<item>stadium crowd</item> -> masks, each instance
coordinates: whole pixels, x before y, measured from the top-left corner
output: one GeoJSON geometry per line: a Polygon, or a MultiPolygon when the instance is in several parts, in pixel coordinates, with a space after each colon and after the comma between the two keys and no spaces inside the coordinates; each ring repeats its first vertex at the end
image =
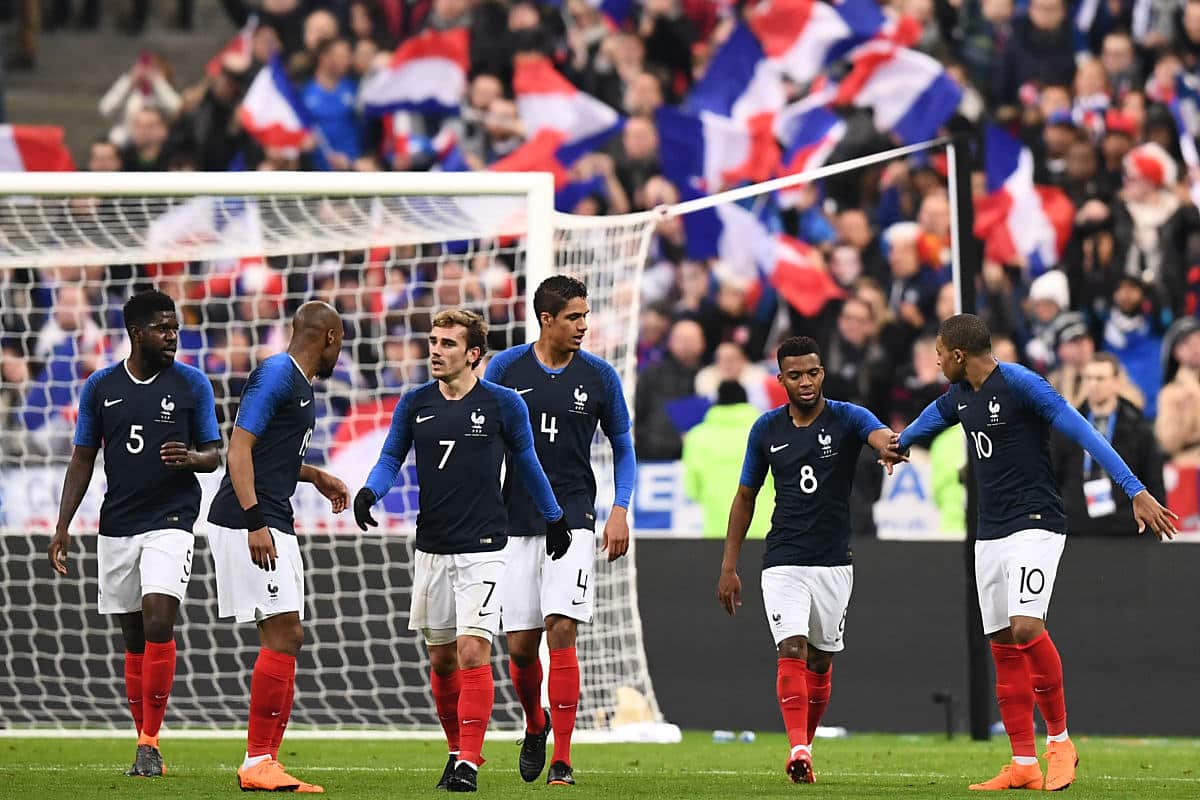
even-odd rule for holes
{"type": "MultiPolygon", "coordinates": [[[[682,104],[748,6],[714,0],[646,0],[614,13],[610,3],[447,0],[224,1],[247,46],[226,48],[203,76],[174,76],[167,56],[143,54],[99,103],[113,127],[90,144],[84,168],[95,171],[278,169],[424,170],[445,168],[447,141],[466,169],[488,169],[528,140],[512,91],[514,56],[540,52],[577,87],[627,116],[621,131],[570,166],[570,181],[585,189],[558,201],[577,214],[621,213],[675,202],[689,190],[664,176],[655,109],[682,104]],[[470,30],[469,84],[459,113],[448,118],[414,112],[370,117],[359,108],[358,84],[386,64],[394,47],[422,30],[470,30]],[[265,147],[240,124],[238,108],[256,73],[278,56],[318,132],[298,149],[265,147]]],[[[1200,220],[1191,192],[1200,172],[1182,103],[1186,77],[1200,66],[1200,0],[1081,0],[897,0],[883,9],[914,49],[937,58],[963,95],[943,129],[982,137],[991,122],[1012,131],[1033,156],[1035,183],[1060,189],[1072,207],[1056,264],[1031,263],[1023,254],[1000,260],[989,247],[977,282],[980,310],[997,336],[997,354],[1040,371],[1077,406],[1086,400],[1083,372],[1098,350],[1115,355],[1123,407],[1154,432],[1160,455],[1184,464],[1200,460],[1200,220]]],[[[800,243],[820,276],[793,293],[733,269],[719,259],[690,259],[685,226],[675,219],[657,228],[643,285],[635,432],[639,459],[674,460],[683,454],[683,431],[699,420],[723,381],[737,380],[758,409],[785,402],[774,377],[773,345],[790,334],[812,335],[823,348],[827,396],[862,403],[891,425],[902,426],[945,389],[932,346],[938,322],[954,312],[954,289],[949,280],[950,212],[943,155],[922,155],[836,176],[804,188],[773,223],[800,243]]],[[[422,344],[388,337],[421,332],[432,306],[461,302],[487,311],[499,347],[519,340],[523,309],[505,277],[511,258],[439,258],[438,253],[410,251],[381,261],[368,253],[313,254],[310,268],[282,273],[274,259],[217,286],[203,264],[16,271],[3,282],[0,417],[9,454],[17,431],[41,429],[74,402],[68,386],[118,351],[116,312],[132,287],[154,281],[181,300],[185,333],[180,352],[214,376],[223,424],[230,425],[241,383],[257,359],[282,347],[284,321],[303,298],[329,298],[347,319],[347,352],[330,393],[335,410],[346,410],[355,388],[392,395],[424,377],[422,344]]],[[[869,109],[838,107],[847,128],[829,162],[888,149],[896,141],[876,128],[869,109]]],[[[813,87],[788,81],[789,100],[805,97],[813,87]]],[[[976,198],[990,190],[980,172],[976,198]]],[[[879,482],[857,481],[866,496],[879,482]]]]}

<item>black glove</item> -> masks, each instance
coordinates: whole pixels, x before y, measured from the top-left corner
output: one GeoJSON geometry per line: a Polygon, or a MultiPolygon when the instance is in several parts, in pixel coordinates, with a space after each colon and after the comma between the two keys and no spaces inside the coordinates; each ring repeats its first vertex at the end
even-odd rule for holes
{"type": "Polygon", "coordinates": [[[362,531],[367,531],[368,527],[377,527],[378,523],[372,516],[370,512],[371,506],[377,501],[373,491],[365,486],[359,490],[354,499],[353,508],[356,523],[362,531]]]}
{"type": "Polygon", "coordinates": [[[553,561],[561,558],[567,553],[572,541],[572,535],[564,514],[557,520],[547,524],[546,537],[546,551],[553,561]]]}

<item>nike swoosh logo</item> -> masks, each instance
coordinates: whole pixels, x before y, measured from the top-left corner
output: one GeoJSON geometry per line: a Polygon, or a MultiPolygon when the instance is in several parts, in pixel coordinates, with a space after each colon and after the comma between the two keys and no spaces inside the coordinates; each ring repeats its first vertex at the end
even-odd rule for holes
{"type": "Polygon", "coordinates": [[[305,407],[311,403],[313,401],[310,399],[308,400],[301,400],[300,403],[300,407],[305,407]]]}
{"type": "Polygon", "coordinates": [[[465,719],[460,722],[464,725],[475,724],[479,724],[480,720],[478,719],[465,719]]]}
{"type": "Polygon", "coordinates": [[[561,710],[568,710],[576,707],[577,704],[556,704],[556,707],[561,710]]]}
{"type": "Polygon", "coordinates": [[[583,600],[572,600],[571,602],[573,606],[585,604],[587,602],[583,600]]]}
{"type": "Polygon", "coordinates": [[[477,613],[480,618],[488,616],[495,614],[497,612],[487,612],[485,613],[481,611],[477,613]]]}
{"type": "Polygon", "coordinates": [[[1033,602],[1034,602],[1039,598],[1030,598],[1028,599],[1019,599],[1019,604],[1025,604],[1033,602]]]}
{"type": "Polygon", "coordinates": [[[277,711],[271,712],[271,717],[279,717],[281,712],[277,711]]]}
{"type": "Polygon", "coordinates": [[[518,395],[523,395],[534,390],[531,388],[527,388],[525,389],[515,390],[518,395]]]}
{"type": "Polygon", "coordinates": [[[777,452],[790,446],[790,443],[780,445],[773,445],[770,447],[770,451],[772,454],[777,452]]]}
{"type": "Polygon", "coordinates": [[[429,415],[423,417],[419,415],[415,418],[415,422],[419,424],[434,418],[437,415],[429,415]]]}
{"type": "Polygon", "coordinates": [[[792,696],[786,697],[781,700],[781,703],[786,703],[799,698],[798,694],[797,696],[792,696]]]}
{"type": "Polygon", "coordinates": [[[967,404],[960,404],[957,406],[957,410],[961,411],[967,408],[967,404]]]}
{"type": "Polygon", "coordinates": [[[154,694],[153,699],[157,701],[162,701],[167,699],[168,694],[154,694]]]}
{"type": "Polygon", "coordinates": [[[104,406],[105,408],[109,407],[114,406],[124,401],[123,397],[122,399],[108,400],[104,400],[104,406]]]}
{"type": "Polygon", "coordinates": [[[128,702],[132,704],[137,704],[142,702],[142,698],[128,698],[128,702]]]}

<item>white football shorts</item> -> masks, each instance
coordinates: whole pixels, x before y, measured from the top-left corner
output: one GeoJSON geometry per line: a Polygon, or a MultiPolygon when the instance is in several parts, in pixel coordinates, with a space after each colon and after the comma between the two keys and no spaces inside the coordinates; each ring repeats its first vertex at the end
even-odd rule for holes
{"type": "Polygon", "coordinates": [[[804,636],[813,647],[826,652],[841,652],[844,648],[843,639],[845,620],[853,584],[853,567],[849,565],[835,566],[776,566],[763,570],[761,578],[764,606],[776,646],[788,638],[804,636]]]}
{"type": "Polygon", "coordinates": [[[177,529],[165,529],[147,532],[127,537],[98,536],[98,609],[100,614],[121,614],[141,611],[142,596],[149,594],[164,594],[183,601],[190,578],[194,543],[193,532],[177,529]]]}
{"type": "Polygon", "coordinates": [[[1066,535],[1045,530],[1031,529],[1014,533],[1001,539],[977,541],[975,545],[975,569],[984,633],[989,635],[1010,626],[1010,619],[1016,615],[1046,619],[1059,562],[1065,546],[1066,535]]]}
{"type": "Polygon", "coordinates": [[[297,536],[269,528],[274,540],[277,557],[274,571],[263,570],[251,560],[246,530],[215,527],[208,539],[214,560],[218,599],[218,617],[223,618],[234,617],[237,623],[258,622],[284,613],[297,612],[302,620],[305,614],[304,568],[297,536]]]}
{"type": "Polygon", "coordinates": [[[553,560],[546,554],[546,535],[510,537],[506,551],[508,566],[505,581],[502,616],[504,631],[542,630],[546,616],[558,615],[589,624],[592,618],[594,593],[593,570],[595,559],[595,534],[589,529],[572,530],[572,542],[567,552],[561,559],[553,560]]]}
{"type": "Polygon", "coordinates": [[[506,550],[460,554],[433,554],[417,550],[414,557],[414,571],[409,623],[409,630],[421,631],[428,645],[435,646],[450,644],[460,636],[475,636],[491,642],[500,628],[500,613],[504,582],[506,578],[506,550]]]}

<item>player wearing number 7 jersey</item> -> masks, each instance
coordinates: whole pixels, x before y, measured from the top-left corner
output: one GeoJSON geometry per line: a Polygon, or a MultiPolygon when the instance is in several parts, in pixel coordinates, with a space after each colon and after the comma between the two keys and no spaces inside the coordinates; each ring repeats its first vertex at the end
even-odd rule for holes
{"type": "MultiPolygon", "coordinates": [[[[1051,426],[1078,442],[1094,458],[1131,499],[1140,532],[1148,526],[1160,537],[1173,537],[1175,515],[1157,502],[1103,437],[1041,377],[1019,365],[997,362],[991,351],[990,331],[979,317],[962,313],[942,321],[936,344],[940,366],[952,386],[897,438],[900,452],[959,422],[968,436],[968,451],[976,475],[979,507],[975,570],[984,630],[990,637],[996,672],[996,692],[1002,720],[1012,745],[1013,758],[996,777],[968,788],[975,790],[1036,789],[1063,790],[1074,781],[1078,758],[1067,732],[1062,663],[1044,624],[1065,539],[1066,517],[1048,452],[1051,426]],[[1036,757],[1033,710],[1036,701],[1047,727],[1046,773],[1044,778],[1036,757]]],[[[1111,502],[1112,485],[1096,486],[1097,500],[1111,502]]]]}
{"type": "Polygon", "coordinates": [[[553,537],[563,545],[550,554],[557,559],[566,552],[570,538],[567,522],[537,458],[525,406],[515,391],[476,377],[473,371],[486,351],[487,324],[476,312],[455,308],[434,315],[430,337],[430,373],[434,380],[406,393],[397,405],[381,455],[354,501],[355,520],[363,530],[375,523],[369,508],[390,491],[410,449],[414,450],[419,488],[416,546],[409,628],[423,632],[432,665],[431,688],[450,751],[438,788],[461,792],[476,791],[484,739],[494,700],[490,645],[499,628],[504,582],[507,517],[500,487],[500,475],[506,449],[512,452],[514,465],[553,537]]]}
{"type": "Polygon", "coordinates": [[[718,591],[719,601],[731,616],[740,604],[741,583],[735,568],[754,510],[757,495],[770,468],[777,494],[763,562],[762,587],[765,609],[778,651],[777,694],[791,747],[784,769],[793,782],[814,783],[811,741],[829,700],[833,656],[842,650],[845,618],[852,587],[849,503],[856,464],[863,444],[873,446],[888,467],[901,459],[892,446],[893,434],[869,410],[853,404],[824,399],[822,392],[824,369],[816,343],[808,337],[791,337],[778,348],[779,380],[787,392],[789,404],[763,414],[750,431],[740,484],[731,507],[718,591]]]}

